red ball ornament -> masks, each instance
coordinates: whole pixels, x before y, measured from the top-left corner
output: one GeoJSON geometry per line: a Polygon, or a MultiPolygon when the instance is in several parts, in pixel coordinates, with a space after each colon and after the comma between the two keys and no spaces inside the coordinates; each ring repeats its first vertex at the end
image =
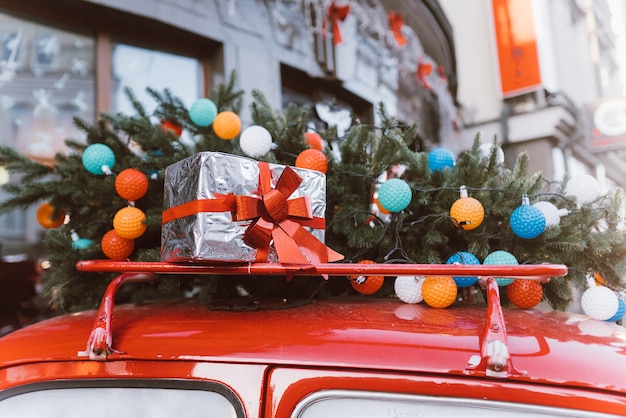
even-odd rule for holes
{"type": "Polygon", "coordinates": [[[218,113],[213,122],[213,129],[216,135],[220,138],[226,140],[231,140],[239,135],[241,131],[241,121],[238,115],[231,111],[224,111],[219,113],[218,113]]]}
{"type": "Polygon", "coordinates": [[[451,276],[427,276],[422,283],[422,295],[425,303],[434,308],[445,308],[453,304],[456,299],[458,290],[455,282],[451,276]]]}
{"type": "Polygon", "coordinates": [[[481,203],[476,199],[468,196],[465,186],[461,186],[460,198],[453,203],[450,210],[450,217],[456,226],[465,230],[472,230],[480,226],[484,218],[484,209],[481,203]]]}
{"type": "Polygon", "coordinates": [[[328,164],[327,158],[325,154],[321,151],[316,149],[308,149],[301,152],[296,159],[295,164],[296,167],[310,169],[314,170],[319,171],[325,174],[327,172],[328,164]]]}
{"type": "Polygon", "coordinates": [[[313,131],[309,132],[306,132],[304,135],[305,141],[308,146],[313,149],[318,149],[316,150],[322,151],[324,146],[323,139],[317,132],[311,132],[313,131]]]}
{"type": "Polygon", "coordinates": [[[109,230],[103,237],[101,241],[101,249],[105,256],[114,260],[123,260],[128,258],[134,250],[134,241],[120,237],[115,230],[109,230]]]}
{"type": "Polygon", "coordinates": [[[66,213],[64,210],[60,209],[56,212],[56,216],[54,216],[56,210],[49,202],[44,202],[38,209],[36,215],[38,222],[43,228],[50,229],[57,228],[63,225],[65,219],[66,213]]]}
{"type": "Polygon", "coordinates": [[[126,207],[119,210],[114,217],[113,224],[114,229],[120,237],[127,239],[135,239],[141,236],[145,231],[147,227],[144,222],[146,219],[146,215],[139,209],[135,207],[126,207]]]}
{"type": "MultiPolygon", "coordinates": [[[[349,276],[351,286],[357,291],[362,294],[366,295],[370,295],[378,291],[382,286],[384,282],[384,276],[349,276]]],[[[375,262],[371,260],[362,260],[357,263],[360,264],[375,264],[375,262]]]]}
{"type": "Polygon", "coordinates": [[[115,181],[115,188],[119,196],[128,201],[135,201],[143,197],[147,193],[149,185],[147,176],[142,172],[136,169],[128,168],[118,174],[115,181]]]}
{"type": "Polygon", "coordinates": [[[521,309],[531,309],[541,302],[543,295],[543,288],[540,282],[535,280],[523,279],[516,279],[506,287],[507,296],[511,302],[517,307],[521,309]]]}
{"type": "Polygon", "coordinates": [[[171,132],[174,136],[179,137],[181,136],[183,129],[181,126],[171,121],[166,119],[161,121],[161,127],[167,132],[171,132]]]}

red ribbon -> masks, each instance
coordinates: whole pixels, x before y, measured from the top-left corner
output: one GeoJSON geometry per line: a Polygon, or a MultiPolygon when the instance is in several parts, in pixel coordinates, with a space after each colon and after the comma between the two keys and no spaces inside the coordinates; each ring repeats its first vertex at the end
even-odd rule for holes
{"type": "Polygon", "coordinates": [[[328,247],[303,227],[325,230],[325,219],[313,216],[309,197],[288,198],[301,185],[302,179],[290,166],[285,167],[277,183],[276,188],[271,188],[271,173],[268,162],[259,162],[259,196],[243,196],[231,194],[220,195],[213,199],[194,200],[165,210],[162,215],[162,224],[201,212],[231,212],[234,220],[240,221],[247,220],[252,221],[244,233],[244,242],[251,247],[257,249],[256,261],[266,261],[272,241],[280,262],[294,264],[326,263],[341,260],[343,256],[328,247]]]}
{"type": "Polygon", "coordinates": [[[339,26],[339,21],[343,22],[347,17],[349,13],[350,9],[350,3],[340,6],[339,6],[333,1],[327,10],[327,14],[323,22],[322,27],[322,36],[325,37],[326,35],[328,21],[330,21],[332,26],[333,38],[334,46],[342,42],[342,38],[339,26]]]}
{"type": "Polygon", "coordinates": [[[430,90],[431,88],[430,84],[427,82],[426,77],[429,76],[432,72],[433,67],[431,63],[425,63],[420,56],[418,63],[416,74],[416,76],[419,81],[425,89],[430,90]]]}
{"type": "Polygon", "coordinates": [[[394,11],[390,10],[388,13],[388,20],[390,29],[398,46],[402,47],[407,44],[407,40],[401,32],[401,30],[404,24],[404,18],[403,14],[399,13],[395,13],[394,11]]]}

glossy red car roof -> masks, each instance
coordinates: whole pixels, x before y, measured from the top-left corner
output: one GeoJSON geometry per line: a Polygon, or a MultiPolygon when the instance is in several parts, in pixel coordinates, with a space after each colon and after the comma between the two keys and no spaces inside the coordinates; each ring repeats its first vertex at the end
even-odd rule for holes
{"type": "MultiPolygon", "coordinates": [[[[125,353],[110,355],[108,361],[120,359],[199,360],[367,369],[464,375],[471,356],[480,354],[480,339],[485,323],[486,306],[456,306],[438,310],[424,305],[409,305],[393,299],[356,298],[352,299],[313,302],[303,306],[285,309],[242,311],[213,311],[193,301],[168,302],[136,307],[125,305],[115,307],[113,323],[113,347],[125,353]]],[[[513,365],[519,370],[526,371],[528,376],[509,377],[514,379],[609,390],[626,393],[626,330],[621,326],[565,313],[504,309],[504,313],[513,365]]],[[[14,332],[0,339],[0,367],[30,362],[85,359],[76,354],[84,349],[95,318],[95,310],[51,319],[14,332]]]]}

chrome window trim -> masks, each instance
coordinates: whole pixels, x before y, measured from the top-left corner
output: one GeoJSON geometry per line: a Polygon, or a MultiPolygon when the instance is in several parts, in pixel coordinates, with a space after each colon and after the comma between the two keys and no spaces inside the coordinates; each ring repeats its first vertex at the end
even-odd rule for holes
{"type": "Polygon", "coordinates": [[[501,401],[496,401],[468,398],[457,398],[380,392],[349,390],[322,390],[308,395],[298,402],[290,416],[292,418],[301,418],[308,407],[315,403],[326,400],[343,399],[350,399],[355,401],[364,400],[377,400],[385,402],[401,402],[418,404],[466,406],[471,407],[479,407],[492,409],[496,408],[513,412],[538,413],[549,414],[555,417],[600,418],[616,417],[616,415],[570,409],[501,401]]]}

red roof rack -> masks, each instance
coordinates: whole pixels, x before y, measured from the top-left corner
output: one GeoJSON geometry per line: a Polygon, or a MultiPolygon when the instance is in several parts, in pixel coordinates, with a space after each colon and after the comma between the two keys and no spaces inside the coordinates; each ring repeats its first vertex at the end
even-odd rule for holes
{"type": "Polygon", "coordinates": [[[427,276],[478,276],[480,283],[487,288],[487,309],[485,326],[481,341],[481,355],[469,358],[466,373],[472,375],[499,377],[525,374],[513,366],[509,353],[506,328],[500,302],[499,287],[494,277],[521,278],[546,282],[552,277],[567,275],[567,267],[563,265],[548,264],[530,265],[472,265],[450,264],[381,264],[335,263],[297,265],[273,263],[219,264],[210,265],[100,260],[85,260],[77,262],[77,268],[82,271],[97,272],[120,272],[109,284],[103,297],[85,350],[78,353],[79,356],[88,356],[91,360],[106,361],[109,354],[117,352],[113,347],[113,333],[111,321],[116,293],[122,284],[132,282],[142,282],[154,280],[160,274],[203,275],[281,275],[288,278],[296,276],[357,275],[380,275],[391,276],[404,275],[427,276]]]}

